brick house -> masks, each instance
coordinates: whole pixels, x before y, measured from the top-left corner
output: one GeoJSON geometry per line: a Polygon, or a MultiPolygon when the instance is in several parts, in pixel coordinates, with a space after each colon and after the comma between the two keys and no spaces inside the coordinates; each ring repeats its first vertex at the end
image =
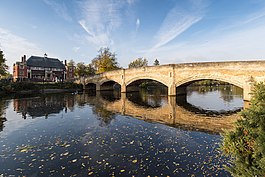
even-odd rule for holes
{"type": "Polygon", "coordinates": [[[34,56],[29,57],[27,60],[25,55],[22,57],[20,62],[16,62],[13,66],[13,80],[16,81],[24,80],[39,81],[56,81],[73,80],[74,78],[74,73],[75,67],[73,66],[67,66],[66,60],[65,59],[65,63],[56,58],[49,58],[45,53],[44,57],[34,56]]]}

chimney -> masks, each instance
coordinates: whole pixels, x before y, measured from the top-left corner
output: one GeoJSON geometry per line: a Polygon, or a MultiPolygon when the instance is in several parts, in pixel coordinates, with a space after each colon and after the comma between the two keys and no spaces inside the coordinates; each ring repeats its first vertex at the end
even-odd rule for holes
{"type": "Polygon", "coordinates": [[[65,66],[67,66],[67,60],[65,60],[65,66]]]}
{"type": "Polygon", "coordinates": [[[22,55],[21,59],[21,62],[24,62],[24,57],[22,55]]]}
{"type": "Polygon", "coordinates": [[[45,52],[44,57],[45,58],[47,58],[47,54],[45,52]]]}
{"type": "Polygon", "coordinates": [[[24,62],[26,62],[26,55],[24,55],[24,62]]]}

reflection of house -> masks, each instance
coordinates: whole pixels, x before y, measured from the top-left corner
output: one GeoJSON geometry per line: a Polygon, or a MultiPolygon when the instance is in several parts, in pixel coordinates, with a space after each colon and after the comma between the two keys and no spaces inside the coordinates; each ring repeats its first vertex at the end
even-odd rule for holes
{"type": "Polygon", "coordinates": [[[64,110],[67,111],[67,108],[72,108],[74,105],[74,95],[67,95],[69,96],[63,95],[48,95],[50,96],[33,98],[19,99],[14,99],[14,110],[19,113],[21,113],[23,118],[26,119],[27,115],[33,118],[38,117],[44,116],[46,117],[51,114],[57,114],[64,110]]]}
{"type": "Polygon", "coordinates": [[[34,56],[32,56],[26,60],[26,56],[24,55],[21,60],[21,62],[16,62],[13,66],[13,78],[16,82],[16,80],[21,80],[28,79],[34,81],[57,81],[70,80],[74,78],[74,66],[67,66],[66,61],[64,63],[58,59],[56,58],[48,58],[46,54],[45,53],[44,57],[34,56]]]}

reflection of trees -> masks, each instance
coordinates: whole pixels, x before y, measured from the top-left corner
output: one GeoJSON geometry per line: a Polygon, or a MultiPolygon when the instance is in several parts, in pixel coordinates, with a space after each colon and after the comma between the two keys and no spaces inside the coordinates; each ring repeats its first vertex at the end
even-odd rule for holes
{"type": "Polygon", "coordinates": [[[110,111],[106,110],[102,104],[99,104],[95,105],[92,109],[93,113],[97,115],[99,117],[97,118],[100,122],[100,126],[108,126],[115,117],[115,113],[114,113],[110,111]]]}
{"type": "Polygon", "coordinates": [[[105,107],[106,102],[113,102],[116,100],[120,99],[120,94],[119,92],[111,91],[102,91],[100,92],[88,92],[78,95],[76,95],[76,101],[79,106],[88,104],[92,106],[92,109],[93,113],[97,115],[97,118],[100,122],[100,126],[108,126],[115,117],[115,113],[112,112],[107,110],[105,107]]]}
{"type": "Polygon", "coordinates": [[[243,119],[239,120],[236,125],[237,125],[235,130],[231,132],[225,133],[222,148],[223,152],[228,155],[232,156],[232,167],[227,169],[232,173],[233,176],[240,176],[245,177],[252,176],[263,177],[265,174],[265,85],[262,83],[259,84],[256,84],[253,93],[253,97],[251,101],[250,108],[243,111],[241,115],[242,115],[243,119]]]}
{"type": "Polygon", "coordinates": [[[161,107],[163,103],[163,96],[165,92],[165,87],[147,87],[149,88],[144,88],[139,91],[141,92],[135,92],[129,93],[126,95],[129,100],[138,105],[146,107],[150,107],[154,108],[161,107]]]}
{"type": "Polygon", "coordinates": [[[111,91],[100,91],[100,95],[103,99],[108,101],[113,102],[120,99],[121,95],[120,91],[118,90],[115,90],[111,91]]]}
{"type": "Polygon", "coordinates": [[[234,101],[232,100],[236,97],[241,97],[243,93],[243,90],[240,88],[230,84],[225,84],[227,85],[210,86],[204,85],[206,86],[201,85],[199,86],[194,86],[192,85],[187,87],[187,95],[191,95],[194,92],[196,92],[200,94],[204,95],[210,92],[219,91],[221,95],[221,97],[224,101],[229,102],[234,101]]]}
{"type": "Polygon", "coordinates": [[[4,126],[4,122],[6,121],[5,115],[5,111],[7,102],[4,100],[0,100],[0,131],[2,131],[4,126]]]}
{"type": "Polygon", "coordinates": [[[242,109],[240,108],[232,110],[223,110],[219,111],[211,110],[206,110],[195,106],[187,102],[186,97],[177,97],[176,101],[178,106],[183,107],[181,108],[185,108],[184,109],[196,114],[203,115],[211,117],[215,117],[221,115],[231,115],[236,113],[240,111],[242,109]]]}

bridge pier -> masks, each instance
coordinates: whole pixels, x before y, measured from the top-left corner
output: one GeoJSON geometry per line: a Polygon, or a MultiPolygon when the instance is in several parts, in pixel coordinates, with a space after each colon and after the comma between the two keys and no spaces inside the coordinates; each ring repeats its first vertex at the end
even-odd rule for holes
{"type": "Polygon", "coordinates": [[[168,87],[168,95],[171,96],[175,96],[176,94],[176,88],[175,84],[172,84],[172,85],[168,87]]]}
{"type": "Polygon", "coordinates": [[[121,93],[126,93],[126,86],[127,85],[123,84],[121,86],[121,93]]]}
{"type": "Polygon", "coordinates": [[[100,91],[100,84],[98,82],[96,85],[96,91],[100,91]]]}
{"type": "Polygon", "coordinates": [[[244,84],[243,89],[243,100],[246,101],[250,101],[251,99],[252,85],[254,84],[252,82],[248,82],[244,84]]]}

